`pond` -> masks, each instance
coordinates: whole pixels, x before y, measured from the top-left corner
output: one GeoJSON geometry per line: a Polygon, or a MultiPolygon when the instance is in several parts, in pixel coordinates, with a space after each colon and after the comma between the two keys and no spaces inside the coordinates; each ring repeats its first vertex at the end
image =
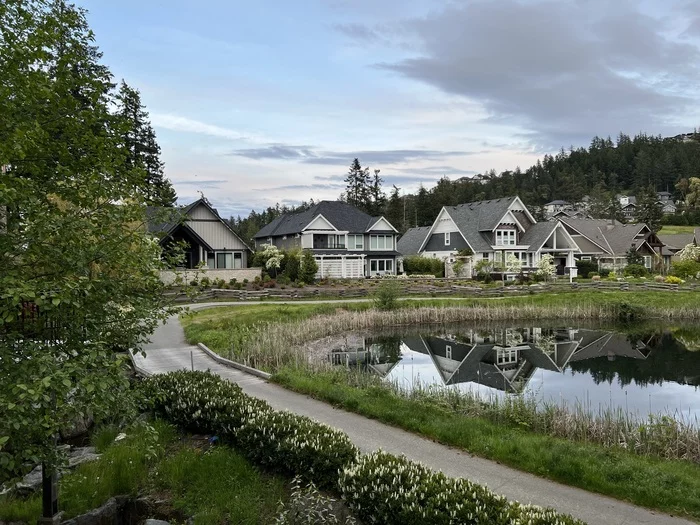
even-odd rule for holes
{"type": "Polygon", "coordinates": [[[405,390],[420,388],[450,388],[477,393],[485,399],[520,394],[532,396],[543,403],[561,403],[595,412],[613,409],[646,419],[651,414],[669,415],[696,424],[700,418],[700,327],[693,325],[654,326],[648,325],[616,327],[591,324],[574,326],[538,321],[538,326],[468,325],[433,327],[372,334],[348,334],[340,338],[324,342],[324,358],[337,365],[357,367],[367,373],[377,375],[405,390]]]}

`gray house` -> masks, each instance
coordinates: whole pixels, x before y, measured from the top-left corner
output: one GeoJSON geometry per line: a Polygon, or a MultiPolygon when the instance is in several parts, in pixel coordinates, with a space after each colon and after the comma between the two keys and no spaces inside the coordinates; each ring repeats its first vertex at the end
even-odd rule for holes
{"type": "Polygon", "coordinates": [[[319,268],[317,277],[354,278],[396,274],[396,259],[399,254],[396,250],[397,230],[383,217],[373,217],[346,203],[338,201],[321,201],[306,211],[284,214],[262,228],[254,237],[256,250],[265,245],[273,245],[283,249],[299,248],[312,250],[319,268]]]}
{"type": "Polygon", "coordinates": [[[186,206],[173,208],[162,208],[148,207],[147,212],[149,232],[158,237],[161,245],[165,247],[170,243],[184,241],[187,245],[183,267],[187,269],[197,268],[203,263],[209,269],[238,269],[247,268],[250,249],[220,216],[207,200],[202,198],[186,206]]]}
{"type": "Polygon", "coordinates": [[[559,274],[569,273],[575,277],[576,271],[574,254],[579,252],[578,246],[563,226],[557,221],[537,222],[518,196],[443,207],[431,227],[410,229],[400,240],[398,246],[400,253],[404,256],[418,254],[451,262],[460,250],[472,251],[475,266],[481,261],[486,261],[496,268],[511,255],[518,259],[524,272],[536,269],[544,253],[552,255],[559,274]]]}

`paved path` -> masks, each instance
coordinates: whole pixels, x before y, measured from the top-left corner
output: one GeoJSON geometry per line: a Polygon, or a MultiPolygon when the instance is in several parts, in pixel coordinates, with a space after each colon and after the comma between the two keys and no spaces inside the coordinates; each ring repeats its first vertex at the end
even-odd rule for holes
{"type": "MultiPolygon", "coordinates": [[[[553,507],[562,512],[572,514],[591,525],[676,524],[689,524],[689,521],[657,513],[616,500],[553,482],[503,466],[494,462],[475,457],[464,451],[441,445],[407,432],[358,415],[334,408],[330,405],[290,391],[245,373],[218,364],[197,347],[186,344],[183,330],[177,318],[172,316],[166,325],[160,326],[152,336],[152,342],[145,347],[147,357],[135,356],[135,361],[138,366],[152,373],[161,373],[193,366],[198,370],[209,370],[240,385],[246,393],[265,400],[276,409],[286,409],[312,418],[344,431],[363,452],[372,451],[380,448],[391,453],[401,453],[434,469],[440,470],[449,476],[462,477],[487,485],[491,490],[521,502],[553,507]]],[[[192,308],[199,309],[209,306],[202,304],[192,308]]],[[[212,303],[224,307],[225,303],[212,303]]]]}

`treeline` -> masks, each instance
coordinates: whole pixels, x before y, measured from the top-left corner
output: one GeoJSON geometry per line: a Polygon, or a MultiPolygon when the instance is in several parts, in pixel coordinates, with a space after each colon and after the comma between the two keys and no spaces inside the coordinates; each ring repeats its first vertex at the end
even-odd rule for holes
{"type": "Polygon", "coordinates": [[[280,206],[279,203],[274,206],[269,207],[260,212],[252,210],[248,216],[243,218],[240,215],[236,217],[231,216],[228,221],[232,229],[244,240],[251,245],[253,244],[253,236],[263,227],[282,215],[288,213],[298,212],[307,210],[316,204],[313,198],[309,202],[304,201],[299,206],[280,206]]]}
{"type": "MultiPolygon", "coordinates": [[[[597,218],[623,218],[616,194],[651,196],[657,191],[670,191],[676,201],[691,203],[686,207],[681,206],[676,217],[666,217],[666,222],[681,224],[696,224],[700,219],[700,132],[680,137],[666,138],[641,134],[631,137],[621,133],[616,139],[595,137],[589,147],[563,149],[555,155],[546,155],[534,165],[523,171],[519,167],[498,173],[494,170],[471,177],[464,177],[454,180],[443,176],[431,189],[421,186],[417,192],[406,194],[395,186],[385,193],[378,169],[373,175],[355,159],[351,165],[345,180],[347,187],[341,198],[374,215],[383,214],[402,232],[411,227],[431,225],[443,206],[518,195],[540,219],[543,204],[553,200],[565,200],[576,204],[588,195],[591,215],[597,218]]],[[[297,208],[271,207],[261,213],[252,212],[248,218],[232,220],[233,227],[247,240],[263,226],[284,212],[308,208],[314,200],[297,208]]]]}

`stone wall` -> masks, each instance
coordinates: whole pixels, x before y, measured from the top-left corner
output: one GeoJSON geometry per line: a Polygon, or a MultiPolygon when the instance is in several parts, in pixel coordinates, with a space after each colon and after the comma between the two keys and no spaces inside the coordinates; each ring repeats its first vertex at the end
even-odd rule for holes
{"type": "Polygon", "coordinates": [[[161,272],[161,281],[167,285],[173,284],[177,276],[182,277],[183,281],[187,283],[195,279],[200,280],[205,277],[212,281],[218,279],[222,279],[227,283],[234,277],[239,283],[246,279],[252,282],[255,278],[261,275],[261,268],[246,268],[242,269],[211,269],[189,270],[165,271],[161,272]]]}

